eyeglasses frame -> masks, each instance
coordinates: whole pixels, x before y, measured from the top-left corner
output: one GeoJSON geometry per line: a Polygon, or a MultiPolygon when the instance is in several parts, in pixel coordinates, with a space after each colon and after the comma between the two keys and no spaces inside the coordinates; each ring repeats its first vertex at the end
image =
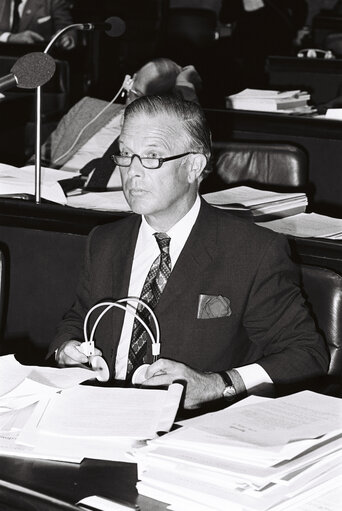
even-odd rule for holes
{"type": "Polygon", "coordinates": [[[165,162],[170,161],[186,156],[190,154],[200,154],[192,151],[188,151],[190,152],[187,152],[172,156],[163,158],[143,157],[139,155],[134,153],[134,154],[130,156],[126,156],[127,158],[131,158],[130,164],[126,165],[121,165],[117,162],[115,160],[116,157],[125,157],[125,156],[117,154],[113,154],[109,157],[115,164],[121,167],[126,168],[130,167],[132,164],[134,157],[137,157],[143,167],[149,170],[155,170],[161,168],[161,167],[165,162]],[[143,164],[142,159],[158,160],[158,166],[154,167],[147,167],[143,164]]]}

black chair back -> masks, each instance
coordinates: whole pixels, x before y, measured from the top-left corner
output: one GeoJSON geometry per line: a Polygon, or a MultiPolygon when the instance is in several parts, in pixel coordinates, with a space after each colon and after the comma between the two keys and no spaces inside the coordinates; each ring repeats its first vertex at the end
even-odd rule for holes
{"type": "Polygon", "coordinates": [[[329,348],[331,357],[329,370],[329,374],[342,378],[342,275],[326,268],[302,264],[301,267],[302,280],[304,292],[314,315],[318,329],[323,333],[329,348]]]}
{"type": "Polygon", "coordinates": [[[307,191],[308,177],[308,157],[304,149],[292,143],[276,142],[231,141],[227,142],[214,142],[213,147],[213,171],[203,183],[204,190],[224,189],[229,185],[234,186],[239,185],[256,186],[260,188],[265,188],[277,191],[307,191]]]}

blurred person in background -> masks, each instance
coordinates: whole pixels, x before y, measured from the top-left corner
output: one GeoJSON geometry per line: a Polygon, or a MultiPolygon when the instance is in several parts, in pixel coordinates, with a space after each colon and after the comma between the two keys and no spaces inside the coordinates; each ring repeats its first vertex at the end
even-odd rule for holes
{"type": "MultiPolygon", "coordinates": [[[[0,42],[4,43],[25,44],[48,43],[52,36],[61,29],[73,23],[71,10],[72,6],[71,2],[67,0],[0,0],[0,42]]],[[[65,33],[56,44],[63,49],[70,50],[76,46],[76,32],[73,31],[65,33]]]]}
{"type": "Polygon", "coordinates": [[[304,26],[307,17],[308,9],[306,0],[222,0],[221,21],[233,23],[233,38],[234,52],[238,61],[242,78],[242,88],[249,87],[265,87],[267,83],[265,69],[265,60],[268,55],[292,55],[295,48],[294,42],[296,38],[298,30],[304,26]]]}

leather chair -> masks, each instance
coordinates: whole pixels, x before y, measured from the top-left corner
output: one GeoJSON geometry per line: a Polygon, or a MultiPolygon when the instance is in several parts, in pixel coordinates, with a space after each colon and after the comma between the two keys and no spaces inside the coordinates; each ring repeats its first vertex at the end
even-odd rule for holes
{"type": "MultiPolygon", "coordinates": [[[[2,338],[5,327],[5,321],[7,306],[8,290],[7,273],[8,259],[7,248],[3,245],[0,244],[0,339],[2,338]]],[[[1,355],[1,348],[0,353],[1,355]]]]}
{"type": "Polygon", "coordinates": [[[295,144],[280,142],[228,141],[230,142],[213,142],[213,171],[203,183],[206,192],[227,188],[227,185],[233,186],[240,185],[255,186],[276,191],[307,191],[308,179],[308,159],[306,151],[295,144]]]}
{"type": "Polygon", "coordinates": [[[331,358],[329,372],[330,376],[338,377],[339,381],[342,382],[342,275],[323,267],[300,264],[302,279],[303,289],[312,312],[315,318],[318,329],[323,333],[330,351],[331,358]]]}

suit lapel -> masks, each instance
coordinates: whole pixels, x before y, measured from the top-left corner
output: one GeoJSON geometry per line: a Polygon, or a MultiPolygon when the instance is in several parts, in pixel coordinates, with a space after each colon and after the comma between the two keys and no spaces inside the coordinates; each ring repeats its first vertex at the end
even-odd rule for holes
{"type": "Polygon", "coordinates": [[[217,220],[210,209],[203,200],[198,217],[186,243],[169,278],[166,286],[156,307],[156,311],[161,313],[170,306],[171,301],[180,296],[185,296],[192,286],[200,277],[207,265],[212,263],[215,259],[216,253],[217,220]]]}
{"type": "Polygon", "coordinates": [[[37,13],[43,5],[45,3],[41,0],[27,0],[26,4],[24,8],[23,14],[21,18],[20,26],[20,30],[22,31],[26,30],[29,25],[30,24],[32,19],[36,17],[37,13]]]}
{"type": "Polygon", "coordinates": [[[10,26],[10,15],[11,1],[9,0],[4,0],[0,5],[0,25],[1,31],[10,31],[11,27],[10,26]]]}

